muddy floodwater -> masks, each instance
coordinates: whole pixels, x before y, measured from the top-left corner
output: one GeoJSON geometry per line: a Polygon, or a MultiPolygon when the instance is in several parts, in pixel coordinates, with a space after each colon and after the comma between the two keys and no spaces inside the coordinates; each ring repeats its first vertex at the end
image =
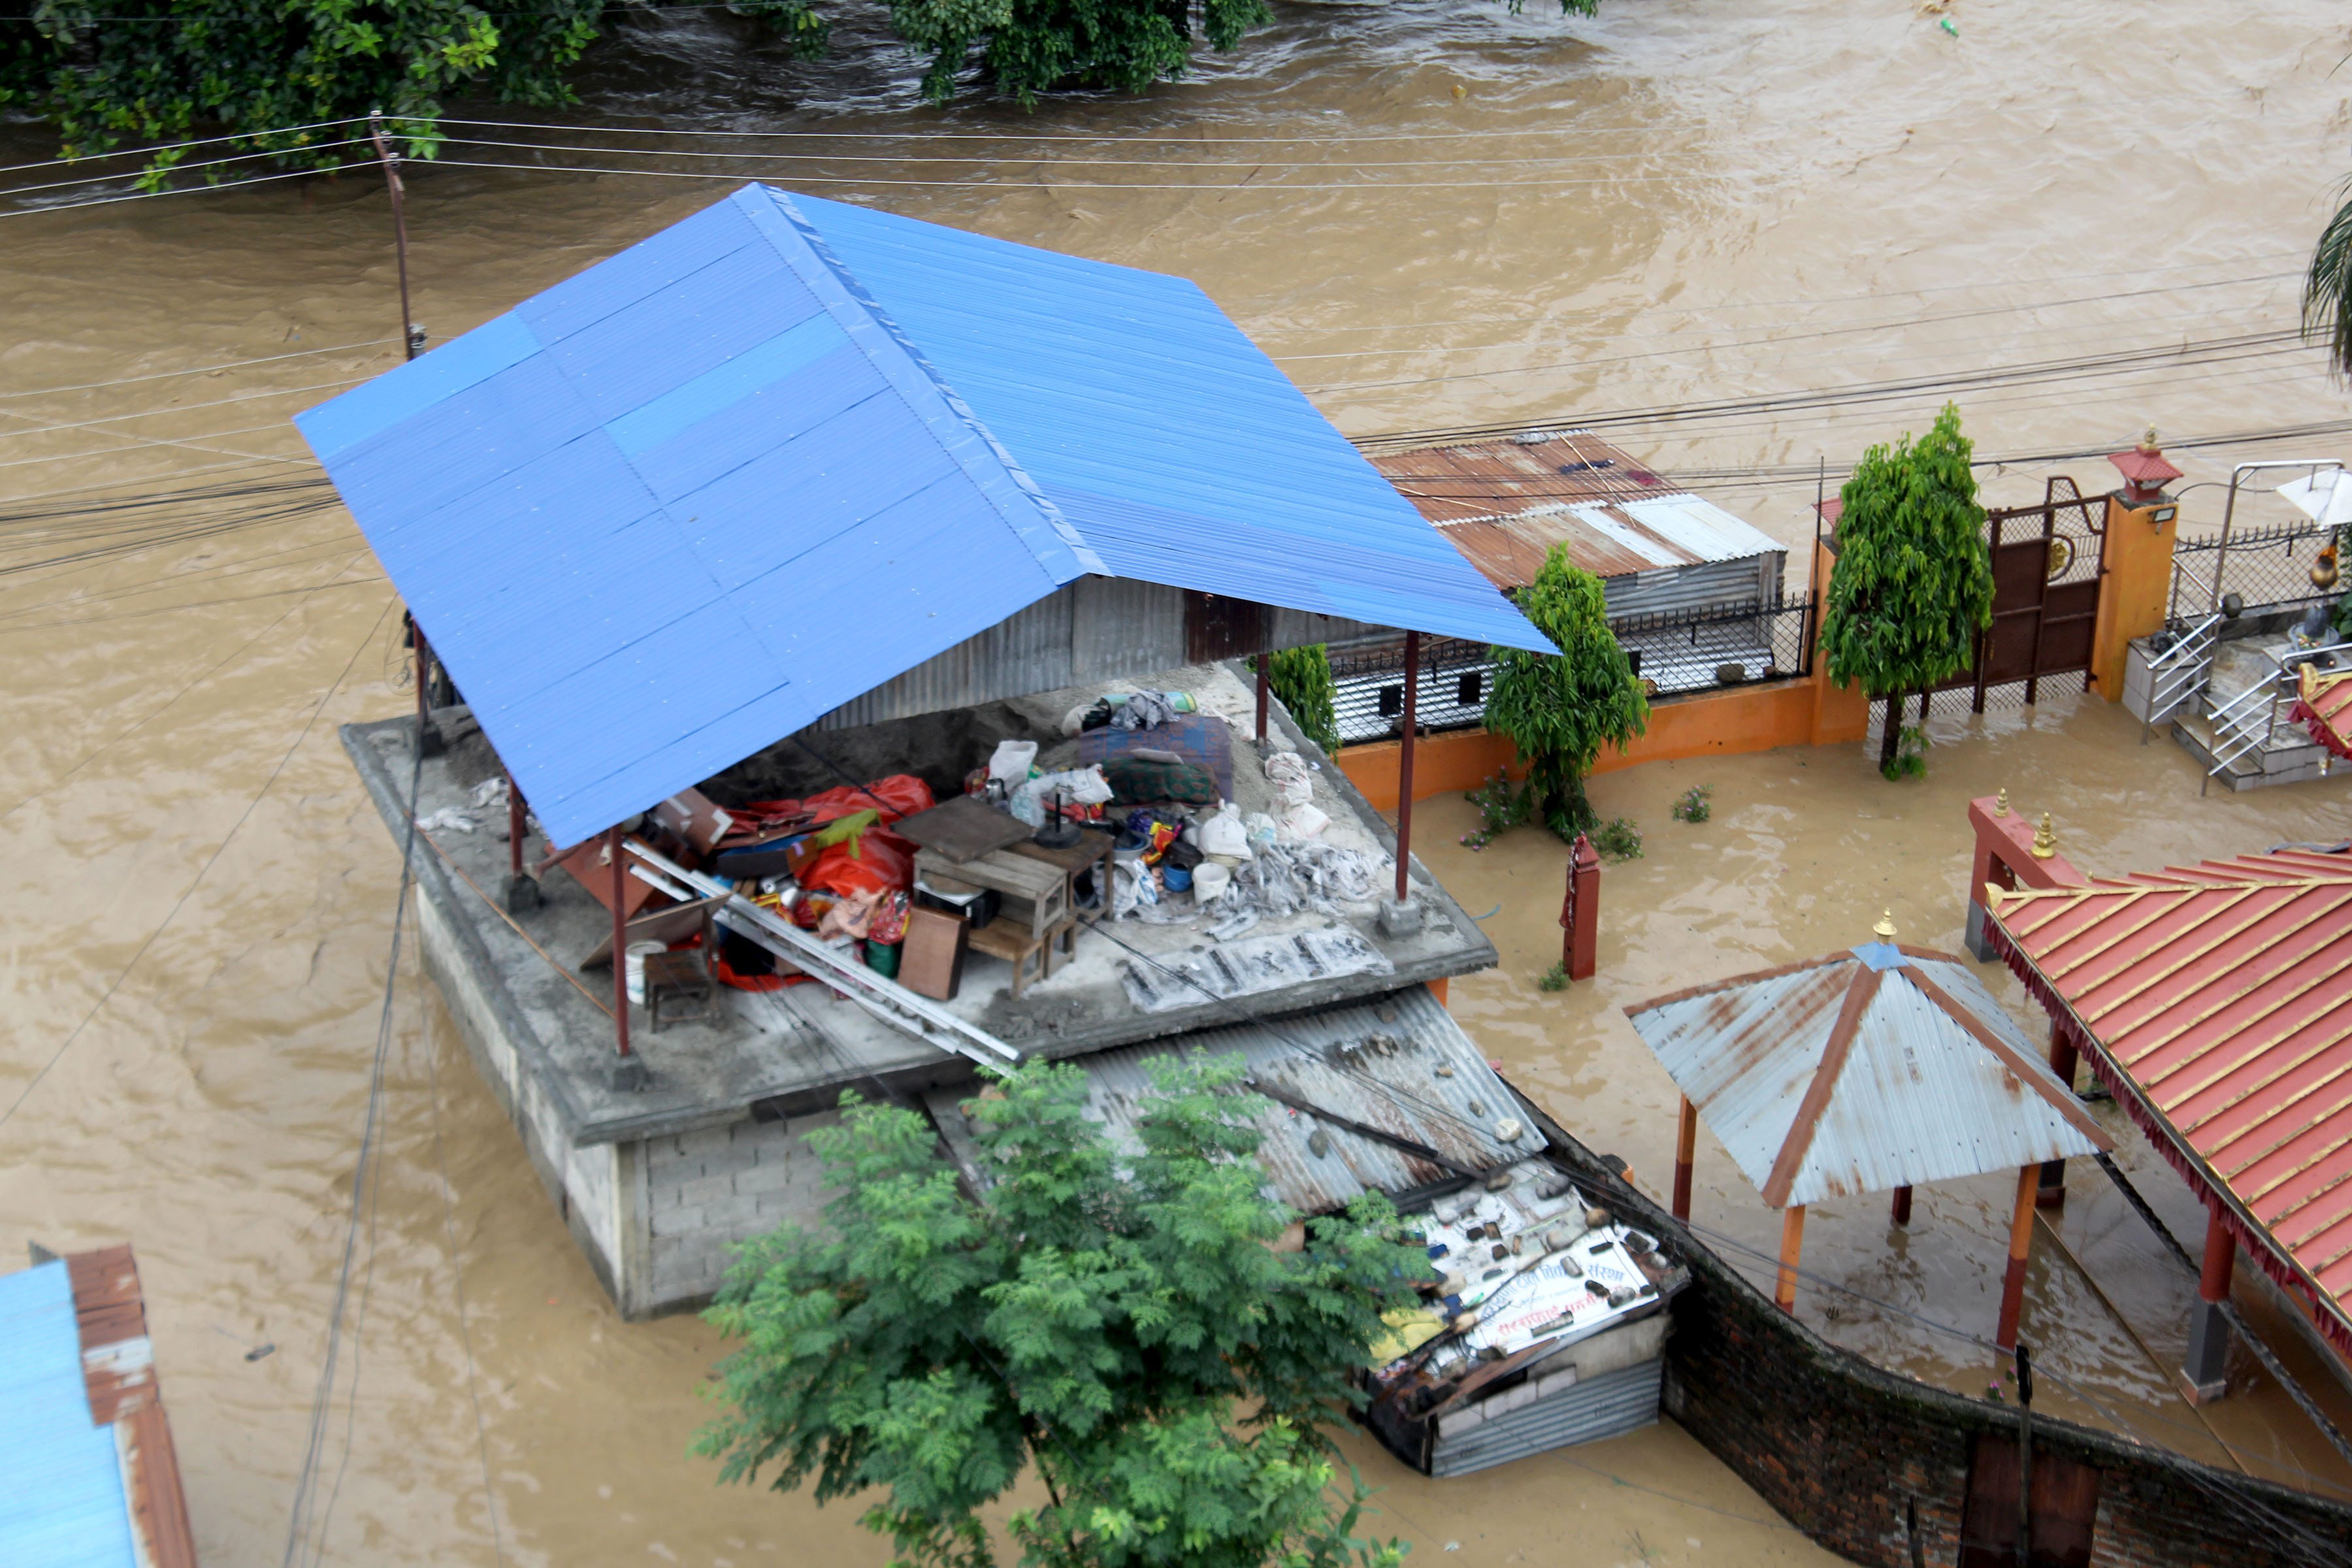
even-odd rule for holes
{"type": "MultiPolygon", "coordinates": [[[[2232,461],[2346,452],[2346,397],[2292,341],[2298,268],[2352,160],[2352,36],[2337,5],[1907,0],[1614,0],[1591,23],[1461,0],[1290,5],[1239,54],[1137,100],[915,108],[915,67],[854,14],[831,61],[800,65],[705,16],[667,23],[600,49],[566,132],[464,127],[448,160],[409,184],[415,318],[446,339],[754,177],[1200,281],[1350,434],[1642,413],[1610,434],[1793,544],[1810,539],[1813,474],[1960,401],[1996,500],[2023,500],[2057,470],[2105,489],[2105,453],[2158,425],[2184,469],[2184,523],[2210,528],[2232,461]]],[[[5,1037],[0,1037],[0,1249],[136,1245],[202,1555],[215,1564],[282,1559],[340,1269],[378,1028],[389,1029],[381,1113],[306,1561],[429,1564],[878,1563],[850,1506],[727,1489],[686,1452],[719,1341],[697,1321],[617,1321],[405,949],[383,1017],[398,858],[340,753],[334,727],[401,709],[397,608],[348,516],[278,487],[313,475],[287,416],[394,363],[394,273],[382,184],[352,176],[55,210],[121,185],[38,193],[0,209],[0,813],[5,816],[5,1037]],[[84,503],[217,484],[243,495],[123,512],[84,503]]],[[[1647,832],[1648,855],[1606,874],[1601,977],[1561,996],[1532,986],[1556,951],[1559,847],[1524,831],[1475,856],[1454,846],[1469,808],[1432,802],[1416,843],[1501,948],[1501,968],[1453,987],[1465,1025],[1565,1123],[1658,1191],[1671,1158],[1672,1094],[1617,1010],[1657,992],[1852,943],[1887,909],[1908,941],[1958,945],[1968,798],[2005,785],[2093,873],[2352,835],[2343,781],[2200,800],[2187,756],[2095,698],[2053,695],[2040,707],[1938,720],[1927,782],[1885,785],[1860,747],[1630,770],[1598,782],[1597,803],[1647,832]],[[1715,787],[1710,823],[1672,822],[1667,803],[1695,783],[1715,787]]],[[[1356,1444],[1393,1531],[1445,1562],[1727,1564],[1828,1561],[1675,1426],[1435,1484],[1356,1444]]],[[[2165,1393],[2188,1296],[2129,1215],[2082,1173],[2060,1227],[2087,1277],[2040,1242],[2025,1322],[2081,1324],[2042,1352],[2074,1385],[2055,1405],[2271,1475],[2313,1464],[2274,1389],[2198,1415],[2165,1393]],[[2125,1302],[2126,1325],[2103,1315],[2086,1277],[2125,1302]]],[[[1816,1210],[1807,1263],[1889,1307],[1804,1295],[1809,1322],[1927,1379],[1979,1390],[1990,1369],[1970,1346],[1906,1329],[1907,1311],[1987,1331],[1998,1280],[2000,1182],[1925,1191],[1907,1242],[1868,1200],[1816,1210]]],[[[1772,1217],[1703,1141],[1696,1218],[1738,1246],[1771,1247],[1772,1217]]],[[[2130,1142],[2126,1161],[2195,1240],[2179,1184],[2130,1142]]],[[[0,162],[25,165],[54,153],[36,127],[0,129],[0,162]]]]}

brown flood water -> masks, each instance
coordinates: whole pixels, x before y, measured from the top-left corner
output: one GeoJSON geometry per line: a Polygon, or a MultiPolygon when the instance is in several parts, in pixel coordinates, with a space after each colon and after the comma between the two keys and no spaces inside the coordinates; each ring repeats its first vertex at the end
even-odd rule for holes
{"type": "MultiPolygon", "coordinates": [[[[835,61],[801,67],[691,21],[604,51],[578,119],[821,132],[827,161],[729,166],[1006,237],[1196,277],[1352,433],[1686,405],[2274,331],[2293,322],[2294,272],[2345,164],[2347,28],[2315,0],[2228,15],[2178,0],[2133,6],[1955,0],[1956,39],[1908,5],[1616,5],[1596,24],[1424,0],[1381,7],[1294,5],[1241,55],[1137,102],[914,110],[907,62],[854,26],[835,61]],[[1011,133],[1005,142],[850,140],[936,129],[1011,133]],[[971,153],[972,162],[852,165],[840,157],[971,153]]],[[[205,1560],[250,1563],[280,1556],[338,1269],[391,931],[396,857],[336,748],[333,726],[403,707],[388,592],[346,517],[331,510],[196,535],[89,515],[0,535],[8,1029],[0,1055],[0,1248],[136,1244],[205,1560]]],[[[604,1304],[409,955],[404,962],[383,1100],[383,1178],[368,1207],[320,1500],[320,1560],[394,1563],[877,1562],[852,1509],[718,1488],[685,1452],[719,1341],[692,1319],[624,1327],[604,1304]]],[[[1652,1179],[1665,1167],[1671,1097],[1615,1009],[1670,986],[1850,942],[1887,906],[1909,937],[1957,944],[1967,796],[2004,784],[2098,871],[2352,833],[2339,785],[2200,802],[2187,761],[2094,699],[1940,730],[1926,784],[1885,786],[1856,750],[1611,774],[1595,795],[1649,831],[1649,856],[1608,874],[1602,979],[1559,998],[1531,988],[1556,940],[1557,847],[1524,833],[1477,857],[1450,847],[1468,808],[1429,806],[1423,852],[1498,940],[1504,965],[1454,990],[1465,1022],[1562,1120],[1652,1179]],[[1693,782],[1717,788],[1711,824],[1671,823],[1665,803],[1693,782]]],[[[288,414],[392,363],[393,269],[381,189],[343,180],[0,218],[0,503],[107,483],[139,490],[303,475],[288,414]],[[266,364],[121,384],[123,379],[298,353],[266,364]]],[[[1397,1532],[1465,1563],[1556,1561],[1565,1531],[1592,1564],[1828,1561],[1669,1425],[1625,1440],[1438,1486],[1358,1447],[1397,1532]]],[[[727,187],[700,181],[444,169],[411,184],[416,318],[445,337],[679,217],[727,187]]],[[[2105,451],[2152,421],[2184,437],[2341,417],[2315,353],[2254,343],[2189,364],[1959,393],[1983,452],[2105,451]]],[[[1780,470],[1704,488],[1791,542],[1809,535],[1810,467],[1931,418],[1930,394],[1658,421],[1618,437],[1671,468],[1780,470]]],[[[1907,1244],[1863,1204],[1809,1232],[1809,1261],[1858,1290],[1980,1333],[1990,1322],[1989,1191],[1927,1194],[1907,1244]]],[[[2044,1352],[2092,1395],[2191,1451],[2220,1452],[2073,1274],[2045,1258],[2027,1319],[2085,1325],[2044,1352]]],[[[2063,1229],[2159,1356],[2177,1353],[2184,1295],[2126,1215],[2081,1177],[2063,1229]]],[[[1808,1292],[1809,1320],[1927,1378],[1980,1387],[1976,1353],[1808,1292]]],[[[1716,1150],[1702,1150],[1700,1222],[1767,1247],[1769,1220],[1716,1150]]],[[[2212,1415],[2250,1468],[2274,1467],[2289,1419],[2263,1394],[2212,1415]]],[[[2183,453],[2193,484],[2275,447],[2183,453]]],[[[51,152],[23,128],[0,133],[8,163],[51,152]]],[[[2179,1219],[2177,1188],[2143,1152],[2136,1167],[2179,1219]]],[[[2039,490],[2031,464],[1992,481],[2001,500],[2039,490]]],[[[2189,496],[2191,527],[2217,515],[2210,489],[2189,496]]]]}

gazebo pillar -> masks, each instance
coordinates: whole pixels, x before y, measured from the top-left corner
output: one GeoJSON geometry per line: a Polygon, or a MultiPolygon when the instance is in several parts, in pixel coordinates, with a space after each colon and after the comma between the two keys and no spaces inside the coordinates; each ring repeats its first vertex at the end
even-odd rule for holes
{"type": "Polygon", "coordinates": [[[1911,1219],[1912,1210],[1913,1190],[1911,1185],[1904,1184],[1894,1188],[1891,1210],[1892,1223],[1899,1226],[1907,1226],[1911,1219]]]}
{"type": "Polygon", "coordinates": [[[2237,1242],[2216,1207],[2210,1212],[2198,1300],[2192,1310],[2188,1348],[2181,1373],[2185,1392],[2192,1405],[2202,1405],[2221,1398],[2226,1390],[2226,1367],[2230,1341],[2230,1327],[2221,1307],[2229,1300],[2237,1242]]]}
{"type": "Polygon", "coordinates": [[[1674,1218],[1686,1224],[1689,1220],[1698,1113],[1694,1103],[1685,1096],[1681,1098],[1672,1204],[1674,1218]]]}
{"type": "Polygon", "coordinates": [[[1995,1342],[2002,1352],[2013,1351],[2017,1342],[2035,1204],[2042,1167],[2029,1164],[2020,1169],[2011,1231],[2009,1257],[2002,1291],[1995,1342]]]}
{"type": "Polygon", "coordinates": [[[1779,1268],[1775,1290],[1775,1303],[1781,1310],[1792,1314],[1807,1206],[1797,1204],[1785,1210],[1779,1268]]]}

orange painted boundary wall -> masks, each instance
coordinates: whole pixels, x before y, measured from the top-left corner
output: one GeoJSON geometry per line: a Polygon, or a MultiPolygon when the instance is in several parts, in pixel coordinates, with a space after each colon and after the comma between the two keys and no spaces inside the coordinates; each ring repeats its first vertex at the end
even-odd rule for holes
{"type": "MultiPolygon", "coordinates": [[[[1646,763],[1753,752],[1790,745],[1850,744],[1863,740],[1868,727],[1869,700],[1858,684],[1841,690],[1828,679],[1816,625],[1813,672],[1811,677],[1662,700],[1652,706],[1646,732],[1622,752],[1605,750],[1592,770],[1597,774],[1646,763]]],[[[1518,778],[1511,742],[1482,729],[1422,738],[1415,748],[1414,798],[1473,789],[1502,769],[1518,778]]],[[[1336,759],[1343,772],[1379,810],[1396,809],[1402,742],[1389,742],[1346,747],[1336,759]]],[[[1817,550],[1812,582],[1826,584],[1832,556],[1824,546],[1817,550]]]]}

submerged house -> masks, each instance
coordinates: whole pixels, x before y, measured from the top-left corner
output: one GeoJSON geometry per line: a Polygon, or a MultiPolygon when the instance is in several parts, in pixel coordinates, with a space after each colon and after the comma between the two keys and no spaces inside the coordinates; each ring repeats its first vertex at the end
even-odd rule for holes
{"type": "MultiPolygon", "coordinates": [[[[1410,811],[1393,829],[1295,727],[1240,657],[1398,628],[1539,649],[1549,646],[1357,453],[1194,285],[752,185],[298,421],[402,594],[458,703],[344,731],[346,748],[416,872],[423,961],[598,1278],[631,1318],[698,1305],[721,1283],[732,1246],[789,1220],[815,1222],[828,1195],[805,1135],[833,1119],[845,1089],[927,1105],[948,1148],[969,1159],[960,1109],[982,1068],[1079,1058],[1108,1125],[1123,1127],[1152,1055],[1202,1047],[1243,1055],[1265,1096],[1269,1188],[1310,1213],[1376,1186],[1411,1206],[1542,1160],[1547,1140],[1443,1005],[1447,980],[1494,963],[1494,944],[1409,855],[1410,811]]],[[[1620,1426],[1654,1417],[1660,1375],[1654,1347],[1611,1386],[1620,1426]]],[[[1592,1335],[1661,1305],[1634,1286],[1621,1301],[1579,1307],[1592,1335]]]]}

